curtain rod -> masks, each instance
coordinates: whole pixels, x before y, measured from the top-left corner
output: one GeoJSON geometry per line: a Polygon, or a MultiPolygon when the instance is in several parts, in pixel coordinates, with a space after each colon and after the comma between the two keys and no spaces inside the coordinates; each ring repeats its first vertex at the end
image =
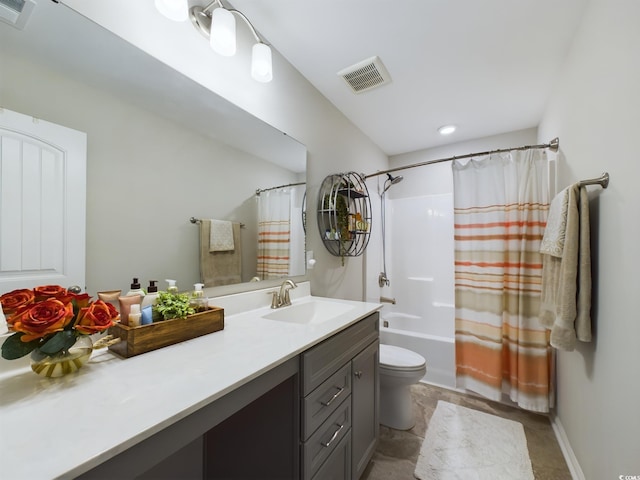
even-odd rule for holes
{"type": "Polygon", "coordinates": [[[293,186],[306,185],[306,182],[299,182],[297,183],[293,183],[277,186],[264,189],[256,189],[256,195],[259,195],[258,196],[263,192],[264,192],[281,188],[284,188],[293,186]]]}
{"type": "Polygon", "coordinates": [[[502,153],[517,150],[542,149],[547,148],[554,152],[557,152],[559,148],[559,138],[557,137],[546,144],[524,146],[513,148],[500,149],[455,156],[445,158],[426,161],[381,171],[367,175],[363,178],[368,178],[393,172],[411,168],[461,159],[498,153],[502,153]]]}

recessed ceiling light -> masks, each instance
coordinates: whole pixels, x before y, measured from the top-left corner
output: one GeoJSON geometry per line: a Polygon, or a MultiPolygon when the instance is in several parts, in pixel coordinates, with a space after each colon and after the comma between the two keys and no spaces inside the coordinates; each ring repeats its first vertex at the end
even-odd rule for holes
{"type": "Polygon", "coordinates": [[[454,125],[444,125],[439,128],[438,131],[441,135],[449,135],[456,131],[457,127],[454,125]]]}

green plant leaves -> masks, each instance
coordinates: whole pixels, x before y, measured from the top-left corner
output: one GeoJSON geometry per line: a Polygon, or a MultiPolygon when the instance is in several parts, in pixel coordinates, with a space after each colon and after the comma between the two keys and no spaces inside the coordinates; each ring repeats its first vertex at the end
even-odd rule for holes
{"type": "Polygon", "coordinates": [[[189,305],[190,300],[189,295],[169,292],[160,292],[154,308],[157,312],[161,313],[164,319],[167,320],[174,318],[184,318],[195,313],[195,309],[189,305]]]}
{"type": "Polygon", "coordinates": [[[38,349],[43,353],[48,355],[52,355],[58,353],[63,350],[66,350],[72,346],[73,346],[76,341],[76,337],[73,331],[67,330],[62,331],[58,332],[54,335],[45,343],[38,349]]]}
{"type": "Polygon", "coordinates": [[[21,332],[17,332],[9,337],[3,342],[1,350],[2,358],[9,360],[14,360],[22,357],[30,353],[40,345],[40,339],[37,339],[30,342],[22,342],[21,337],[25,334],[21,332]]]}

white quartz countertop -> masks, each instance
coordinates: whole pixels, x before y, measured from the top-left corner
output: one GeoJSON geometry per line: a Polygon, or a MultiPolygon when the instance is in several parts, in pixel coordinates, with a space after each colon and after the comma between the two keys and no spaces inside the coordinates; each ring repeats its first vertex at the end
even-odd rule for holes
{"type": "MultiPolygon", "coordinates": [[[[72,478],[83,473],[261,375],[379,309],[380,304],[332,299],[328,300],[349,305],[351,309],[326,322],[314,324],[301,324],[265,319],[261,316],[273,312],[266,306],[238,313],[240,303],[254,307],[249,297],[265,304],[266,296],[263,291],[236,295],[212,299],[210,303],[225,307],[225,326],[224,330],[124,360],[109,351],[95,351],[88,363],[76,373],[56,379],[43,378],[32,372],[25,358],[17,368],[0,372],[0,477],[14,480],[27,479],[72,478]]],[[[319,297],[296,296],[292,290],[293,303],[304,303],[319,297]]],[[[302,294],[308,291],[308,285],[301,285],[302,294]]]]}

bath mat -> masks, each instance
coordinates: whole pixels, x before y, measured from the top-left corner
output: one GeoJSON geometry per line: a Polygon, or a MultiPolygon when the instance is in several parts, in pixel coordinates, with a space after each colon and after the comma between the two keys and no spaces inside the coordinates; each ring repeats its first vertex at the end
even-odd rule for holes
{"type": "Polygon", "coordinates": [[[506,480],[533,480],[534,478],[523,427],[520,423],[439,400],[436,409],[431,418],[421,449],[414,475],[421,480],[477,479],[506,480]]]}

